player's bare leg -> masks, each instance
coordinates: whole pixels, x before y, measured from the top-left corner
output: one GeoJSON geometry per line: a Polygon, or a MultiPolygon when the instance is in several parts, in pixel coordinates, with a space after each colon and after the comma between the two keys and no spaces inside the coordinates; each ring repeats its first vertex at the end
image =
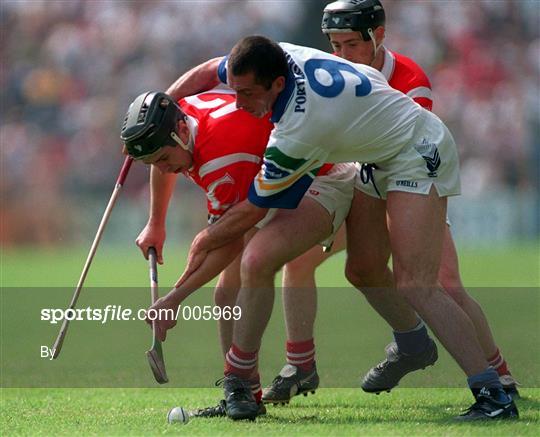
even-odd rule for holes
{"type": "MultiPolygon", "coordinates": [[[[301,256],[283,267],[282,294],[282,300],[285,322],[287,341],[294,342],[302,342],[313,338],[314,325],[317,309],[317,291],[315,281],[315,264],[306,264],[305,256],[301,256]]],[[[305,254],[308,258],[313,255],[318,256],[317,251],[322,252],[322,248],[316,245],[305,254]]]]}
{"type": "Polygon", "coordinates": [[[443,244],[443,249],[440,269],[438,275],[439,281],[444,289],[468,315],[475,327],[479,342],[486,358],[493,356],[497,349],[496,345],[485,315],[480,306],[465,290],[460,277],[457,253],[452,238],[448,225],[446,226],[443,244]]]}
{"type": "Polygon", "coordinates": [[[287,403],[294,395],[314,393],[319,385],[319,377],[317,372],[314,337],[314,325],[317,308],[317,290],[315,280],[315,270],[323,262],[336,253],[344,249],[346,244],[345,226],[343,224],[334,237],[331,251],[324,252],[321,246],[317,244],[306,252],[285,265],[283,273],[283,303],[287,334],[286,353],[286,364],[268,387],[263,390],[263,402],[276,404],[287,403]]]}
{"type": "MultiPolygon", "coordinates": [[[[236,259],[220,274],[214,293],[214,303],[222,309],[227,306],[231,308],[235,305],[239,290],[241,285],[240,270],[240,266],[242,255],[240,253],[236,259]]],[[[218,330],[221,348],[224,356],[230,348],[232,343],[233,324],[234,320],[226,320],[222,317],[218,321],[218,330]]],[[[244,235],[244,245],[248,242],[255,233],[255,228],[244,235]]]]}
{"type": "Polygon", "coordinates": [[[242,317],[235,325],[233,337],[234,344],[244,351],[254,351],[258,350],[262,336],[272,311],[274,296],[274,278],[277,271],[286,263],[300,255],[330,234],[332,227],[332,219],[324,207],[312,199],[304,198],[296,210],[279,210],[273,220],[255,235],[244,250],[241,269],[242,285],[238,298],[237,303],[242,309],[242,317]],[[306,224],[306,217],[309,217],[309,228],[306,224]]]}
{"type": "Polygon", "coordinates": [[[287,335],[287,340],[293,342],[302,342],[313,338],[313,331],[317,308],[317,289],[315,279],[315,272],[318,266],[330,257],[346,248],[346,236],[345,225],[342,225],[336,234],[330,252],[324,252],[321,246],[317,244],[306,252],[288,263],[284,266],[282,283],[283,305],[287,335]]]}
{"type": "MultiPolygon", "coordinates": [[[[220,274],[214,293],[214,303],[222,309],[227,306],[231,308],[235,305],[241,284],[240,271],[240,266],[242,254],[239,254],[231,264],[220,274]]],[[[231,347],[234,319],[227,320],[221,317],[218,321],[218,331],[220,344],[224,357],[231,347]]],[[[192,414],[197,417],[205,417],[209,418],[226,416],[226,401],[222,400],[216,405],[199,409],[192,414]]],[[[262,415],[266,414],[266,407],[259,401],[262,397],[262,389],[260,385],[254,384],[251,388],[253,394],[259,403],[258,415],[262,415]]],[[[244,239],[245,245],[257,230],[253,229],[245,234],[244,239]]]]}
{"type": "MultiPolygon", "coordinates": [[[[214,304],[222,309],[227,306],[231,308],[235,305],[239,289],[241,284],[240,277],[240,269],[241,253],[220,275],[214,293],[214,304]]],[[[221,318],[218,321],[218,329],[220,344],[224,356],[230,348],[232,341],[233,325],[234,321],[232,319],[228,320],[221,318]]]]}
{"type": "Polygon", "coordinates": [[[403,295],[430,327],[441,342],[468,376],[476,375],[485,371],[488,365],[476,336],[472,322],[461,308],[438,286],[437,279],[442,251],[446,212],[447,199],[439,197],[433,186],[428,196],[402,192],[389,192],[387,204],[389,233],[393,256],[393,268],[398,292],[403,295]]]}
{"type": "MultiPolygon", "coordinates": [[[[231,308],[236,305],[237,298],[241,284],[240,269],[242,254],[239,255],[222,273],[219,278],[215,293],[215,304],[222,307],[227,306],[231,308]]],[[[218,325],[220,344],[225,358],[232,344],[233,327],[235,323],[233,319],[227,320],[220,318],[218,325]]],[[[264,406],[261,402],[262,394],[262,388],[257,377],[253,384],[251,384],[251,390],[255,398],[259,404],[258,415],[265,414],[266,410],[264,406]]],[[[202,410],[204,415],[210,417],[221,416],[225,415],[225,402],[221,401],[217,406],[202,410]]],[[[244,244],[247,244],[252,237],[256,233],[256,229],[252,229],[244,235],[244,244]]]]}
{"type": "Polygon", "coordinates": [[[392,390],[406,374],[434,364],[438,358],[437,347],[429,335],[426,328],[406,299],[395,290],[392,272],[388,267],[390,252],[390,244],[386,222],[386,201],[372,197],[356,189],[355,196],[347,221],[348,234],[346,275],[350,282],[363,292],[371,306],[385,319],[393,329],[394,340],[386,348],[386,359],[370,369],[362,379],[361,387],[365,392],[376,393],[392,390]]]}
{"type": "Polygon", "coordinates": [[[390,255],[390,244],[386,222],[386,202],[368,195],[356,189],[354,199],[347,220],[347,255],[346,274],[348,281],[362,292],[370,304],[387,322],[396,331],[407,331],[412,329],[418,324],[419,320],[415,312],[405,299],[395,292],[392,272],[388,267],[388,262],[390,255]]]}
{"type": "Polygon", "coordinates": [[[468,315],[474,325],[478,339],[488,363],[493,366],[499,375],[502,384],[506,391],[514,397],[519,396],[517,389],[517,384],[510,372],[506,361],[501,354],[496,344],[486,316],[478,302],[470,296],[464,287],[460,276],[457,252],[452,237],[449,226],[446,226],[443,247],[441,264],[438,277],[441,284],[444,289],[468,315]]]}
{"type": "Polygon", "coordinates": [[[518,418],[518,412],[514,402],[504,391],[496,371],[489,366],[478,340],[472,321],[453,299],[438,286],[437,280],[444,237],[447,199],[439,196],[433,185],[429,194],[425,195],[400,192],[389,192],[387,204],[389,219],[389,231],[393,257],[394,274],[398,292],[402,293],[430,327],[440,341],[468,376],[467,381],[476,401],[466,412],[457,417],[461,421],[518,418]]]}
{"type": "MultiPolygon", "coordinates": [[[[329,236],[332,230],[332,219],[324,207],[312,199],[304,198],[296,210],[279,210],[274,218],[254,236],[244,250],[241,268],[242,286],[236,303],[242,310],[242,316],[234,325],[232,346],[226,356],[225,378],[225,395],[233,390],[240,390],[245,393],[249,384],[259,380],[257,355],[261,340],[272,311],[274,299],[274,278],[276,273],[283,265],[301,254],[318,242],[329,236]],[[306,217],[310,218],[310,227],[306,226],[306,217]]],[[[253,417],[258,407],[254,403],[248,401],[249,397],[243,396],[242,403],[227,405],[227,415],[240,414],[253,417]]]]}

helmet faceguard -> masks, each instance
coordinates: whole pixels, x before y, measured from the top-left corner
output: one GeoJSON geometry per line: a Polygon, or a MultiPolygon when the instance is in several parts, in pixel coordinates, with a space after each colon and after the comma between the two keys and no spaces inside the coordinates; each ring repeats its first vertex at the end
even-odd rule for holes
{"type": "Polygon", "coordinates": [[[360,32],[364,41],[369,41],[372,37],[374,29],[385,24],[385,14],[383,6],[379,0],[349,0],[345,1],[337,1],[329,4],[325,7],[321,26],[322,32],[326,34],[330,33],[349,32],[360,32]]]}
{"type": "Polygon", "coordinates": [[[180,140],[178,129],[178,122],[187,118],[175,101],[165,93],[159,92],[147,92],[138,96],[131,104],[125,117],[120,136],[123,141],[129,155],[138,160],[153,154],[162,147],[176,143],[186,150],[190,147],[180,140]]]}

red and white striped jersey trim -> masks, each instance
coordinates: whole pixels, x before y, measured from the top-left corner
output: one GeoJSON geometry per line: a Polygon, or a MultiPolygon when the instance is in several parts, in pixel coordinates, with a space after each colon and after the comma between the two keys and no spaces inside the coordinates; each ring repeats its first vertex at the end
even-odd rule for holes
{"type": "Polygon", "coordinates": [[[413,99],[419,98],[424,97],[422,98],[432,99],[432,94],[431,89],[430,89],[426,87],[418,87],[414,89],[413,89],[406,94],[413,99]]]}
{"type": "Polygon", "coordinates": [[[433,105],[431,84],[427,76],[420,66],[411,59],[403,55],[391,51],[384,46],[384,63],[381,72],[387,80],[391,87],[404,93],[426,109],[431,110],[433,105]]]}
{"type": "Polygon", "coordinates": [[[248,162],[258,164],[261,162],[261,157],[253,154],[243,153],[235,153],[219,157],[207,162],[200,167],[198,172],[200,179],[211,173],[220,169],[236,163],[243,162],[248,162]]]}

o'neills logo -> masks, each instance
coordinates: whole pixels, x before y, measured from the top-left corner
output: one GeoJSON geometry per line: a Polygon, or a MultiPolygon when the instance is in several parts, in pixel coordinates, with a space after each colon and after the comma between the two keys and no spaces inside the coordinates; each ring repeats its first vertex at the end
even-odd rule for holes
{"type": "Polygon", "coordinates": [[[403,186],[407,187],[416,188],[418,187],[418,183],[417,181],[403,180],[397,180],[396,183],[397,186],[403,186]]]}

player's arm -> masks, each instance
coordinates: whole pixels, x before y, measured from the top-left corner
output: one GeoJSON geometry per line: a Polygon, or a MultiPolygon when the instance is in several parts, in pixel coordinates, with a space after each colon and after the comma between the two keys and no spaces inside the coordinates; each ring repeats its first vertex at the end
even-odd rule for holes
{"type": "Polygon", "coordinates": [[[414,70],[415,74],[407,88],[402,91],[421,106],[429,111],[432,111],[433,104],[432,87],[429,79],[423,70],[415,64],[415,68],[414,70]]]}
{"type": "Polygon", "coordinates": [[[207,247],[210,251],[223,245],[242,237],[245,233],[265,217],[268,209],[256,206],[246,199],[228,210],[221,219],[217,221],[214,225],[208,227],[204,230],[207,240],[207,247]]]}
{"type": "Polygon", "coordinates": [[[249,176],[244,178],[244,173],[252,174],[257,171],[258,164],[253,164],[253,169],[238,165],[231,165],[221,172],[215,172],[204,181],[200,181],[207,194],[212,201],[208,204],[209,215],[218,220],[211,219],[211,224],[196,236],[192,245],[197,245],[196,240],[203,238],[209,243],[205,248],[205,256],[201,260],[199,268],[189,275],[182,275],[174,287],[181,290],[182,296],[189,295],[193,289],[202,286],[216,276],[231,263],[242,249],[245,236],[254,225],[263,218],[266,213],[266,208],[258,208],[245,200],[238,203],[238,199],[244,199],[250,184],[249,176]],[[220,179],[220,174],[225,174],[234,182],[220,185],[214,182],[220,179]],[[228,208],[224,205],[234,205],[228,208]]]}
{"type": "Polygon", "coordinates": [[[288,155],[275,146],[266,148],[263,167],[251,184],[248,199],[234,206],[214,225],[207,228],[198,234],[192,243],[186,268],[181,278],[180,283],[190,276],[202,263],[210,251],[238,238],[265,216],[269,208],[295,209],[327,157],[328,153],[311,147],[305,158],[295,158],[288,155]]]}
{"type": "Polygon", "coordinates": [[[245,233],[263,219],[268,212],[267,208],[256,206],[248,200],[244,200],[228,210],[227,212],[219,221],[200,232],[193,241],[188,258],[188,262],[186,270],[179,281],[181,281],[201,264],[210,251],[217,249],[223,245],[242,237],[245,233]]]}
{"type": "MultiPolygon", "coordinates": [[[[265,153],[262,168],[252,181],[247,199],[233,206],[212,226],[199,233],[192,244],[192,248],[196,248],[207,251],[215,249],[236,239],[243,235],[266,215],[269,208],[278,208],[293,209],[297,206],[321,167],[322,160],[313,147],[307,147],[311,155],[306,158],[296,158],[289,156],[277,147],[275,139],[271,138],[265,153]]],[[[285,140],[288,144],[292,142],[285,140]]]]}
{"type": "Polygon", "coordinates": [[[137,238],[136,243],[141,250],[146,259],[148,256],[148,249],[153,246],[156,250],[157,256],[157,260],[161,265],[163,262],[162,251],[166,236],[166,218],[169,205],[178,174],[168,173],[161,173],[157,167],[152,164],[150,172],[150,209],[148,222],[137,238]]]}
{"type": "MultiPolygon", "coordinates": [[[[175,287],[166,295],[158,300],[149,308],[158,311],[155,313],[163,316],[156,320],[156,334],[161,341],[165,340],[167,331],[176,325],[176,319],[172,317],[165,317],[164,314],[176,314],[178,307],[187,297],[210,281],[218,275],[236,258],[243,248],[243,239],[242,237],[214,250],[209,252],[201,266],[180,285],[175,287]],[[159,310],[173,310],[168,312],[159,312],[159,310]]],[[[147,319],[147,323],[151,325],[151,321],[147,319]]]]}
{"type": "Polygon", "coordinates": [[[211,89],[220,84],[220,79],[218,76],[218,68],[224,57],[220,57],[209,60],[190,70],[184,74],[178,79],[167,89],[166,93],[176,100],[211,89]]]}
{"type": "Polygon", "coordinates": [[[227,212],[220,220],[197,234],[191,245],[185,270],[177,284],[182,284],[188,280],[204,263],[206,259],[213,251],[241,238],[245,233],[259,222],[266,214],[268,209],[255,206],[247,200],[245,200],[230,208],[227,212]]]}

